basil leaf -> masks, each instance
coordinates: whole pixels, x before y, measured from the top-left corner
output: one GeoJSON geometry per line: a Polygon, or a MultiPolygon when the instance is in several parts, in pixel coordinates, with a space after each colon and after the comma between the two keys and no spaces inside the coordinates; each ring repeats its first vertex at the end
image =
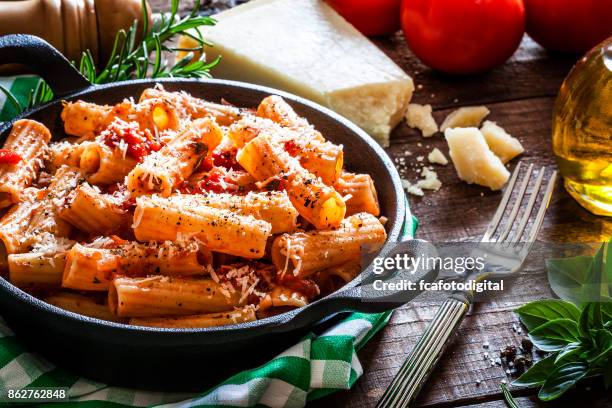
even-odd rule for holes
{"type": "Polygon", "coordinates": [[[554,368],[555,366],[555,356],[551,355],[537,362],[511,384],[514,386],[526,387],[531,386],[542,385],[546,380],[554,368]]]}
{"type": "Polygon", "coordinates": [[[556,258],[546,260],[547,274],[549,283],[552,290],[559,298],[569,301],[575,304],[580,304],[582,301],[582,288],[588,277],[593,258],[590,256],[577,256],[569,258],[556,258]]]}
{"type": "Polygon", "coordinates": [[[607,299],[602,299],[601,308],[601,316],[604,323],[605,324],[611,321],[612,321],[612,298],[605,298],[607,299]]]}
{"type": "Polygon", "coordinates": [[[586,355],[586,360],[593,365],[595,365],[609,357],[612,356],[612,333],[604,328],[599,330],[593,330],[593,339],[595,346],[595,348],[589,351],[586,355]]]}
{"type": "MultiPolygon", "coordinates": [[[[580,319],[578,327],[580,336],[585,343],[594,344],[590,331],[592,323],[592,320],[595,320],[595,316],[599,314],[600,316],[600,310],[598,306],[596,306],[600,304],[591,303],[587,303],[581,313],[580,319]]],[[[601,323],[601,319],[599,319],[599,323],[601,323]]]]}
{"type": "Polygon", "coordinates": [[[556,356],[554,362],[556,366],[561,362],[574,361],[580,358],[580,354],[585,350],[581,343],[577,342],[573,342],[564,347],[556,356]]]}
{"type": "Polygon", "coordinates": [[[612,253],[609,249],[610,242],[603,244],[595,255],[588,271],[585,283],[582,286],[581,295],[582,301],[597,302],[603,301],[601,300],[610,296],[610,285],[612,282],[612,253]]]}
{"type": "Polygon", "coordinates": [[[538,395],[541,400],[545,401],[549,401],[557,398],[573,386],[582,378],[586,375],[588,368],[587,364],[583,362],[571,362],[560,366],[555,369],[546,380],[540,390],[538,395]]]}
{"type": "Polygon", "coordinates": [[[573,304],[562,300],[554,299],[547,299],[530,302],[524,305],[515,310],[522,322],[530,331],[547,322],[554,319],[563,318],[579,321],[580,315],[580,310],[573,304]]]}
{"type": "Polygon", "coordinates": [[[542,325],[537,327],[529,333],[529,336],[534,345],[541,350],[548,352],[558,351],[564,348],[567,344],[579,341],[580,337],[577,323],[573,320],[565,318],[561,318],[550,321],[542,325]]]}

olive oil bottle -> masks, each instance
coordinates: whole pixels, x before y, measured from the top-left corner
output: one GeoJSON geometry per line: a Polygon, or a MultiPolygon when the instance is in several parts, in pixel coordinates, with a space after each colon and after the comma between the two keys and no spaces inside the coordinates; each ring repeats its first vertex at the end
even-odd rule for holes
{"type": "Polygon", "coordinates": [[[583,58],[578,61],[562,85],[555,105],[553,117],[553,148],[566,190],[584,207],[593,213],[599,215],[612,216],[612,36],[587,53],[583,58]]]}

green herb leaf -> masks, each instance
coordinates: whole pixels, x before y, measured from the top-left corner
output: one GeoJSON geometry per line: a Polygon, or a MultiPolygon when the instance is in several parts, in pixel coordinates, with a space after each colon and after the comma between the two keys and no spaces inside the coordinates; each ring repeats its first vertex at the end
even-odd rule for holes
{"type": "Polygon", "coordinates": [[[573,342],[564,347],[556,356],[556,357],[554,362],[556,366],[562,362],[573,361],[578,359],[581,354],[586,350],[579,342],[573,342]]]}
{"type": "Polygon", "coordinates": [[[507,384],[503,383],[500,386],[502,390],[505,400],[509,408],[520,408],[516,401],[514,399],[508,388],[507,384]]]}
{"type": "Polygon", "coordinates": [[[556,319],[539,326],[530,332],[529,336],[535,346],[544,351],[549,352],[559,351],[564,348],[567,344],[579,341],[580,337],[577,322],[567,318],[559,318],[561,319],[556,319]]]}
{"type": "Polygon", "coordinates": [[[592,336],[595,347],[587,352],[585,357],[588,362],[595,365],[603,361],[612,356],[612,332],[606,329],[601,329],[597,330],[592,330],[592,336]]]}
{"type": "Polygon", "coordinates": [[[578,322],[580,317],[580,310],[573,304],[562,300],[552,299],[547,299],[545,300],[540,300],[528,303],[515,310],[522,322],[530,331],[551,320],[562,318],[570,319],[578,322]]]}
{"type": "Polygon", "coordinates": [[[551,373],[544,383],[538,394],[539,398],[544,401],[548,401],[557,398],[573,386],[588,373],[588,365],[583,362],[569,362],[558,367],[551,373]]]}
{"type": "Polygon", "coordinates": [[[592,312],[594,305],[593,303],[588,303],[582,310],[578,327],[580,336],[584,342],[592,344],[593,342],[590,332],[590,328],[591,318],[592,312]]]}
{"type": "Polygon", "coordinates": [[[609,300],[612,293],[612,252],[610,248],[612,237],[609,241],[601,246],[594,256],[580,256],[568,258],[550,259],[546,261],[550,286],[554,293],[561,298],[572,302],[578,305],[585,302],[609,300]]]}
{"type": "Polygon", "coordinates": [[[537,362],[528,370],[511,384],[515,386],[526,387],[540,385],[544,384],[544,383],[554,368],[555,366],[555,356],[551,355],[537,362]]]}
{"type": "Polygon", "coordinates": [[[575,304],[580,304],[582,301],[582,288],[588,277],[593,257],[589,256],[576,256],[578,257],[549,259],[546,262],[548,274],[548,280],[552,290],[559,298],[569,301],[575,304]]]}

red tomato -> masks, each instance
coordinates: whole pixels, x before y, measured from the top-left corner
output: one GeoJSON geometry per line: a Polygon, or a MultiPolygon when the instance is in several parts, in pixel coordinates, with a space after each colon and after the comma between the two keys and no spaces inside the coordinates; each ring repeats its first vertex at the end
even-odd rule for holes
{"type": "Polygon", "coordinates": [[[485,71],[503,63],[512,55],[519,45],[524,32],[525,20],[525,10],[522,0],[403,0],[401,15],[402,27],[409,47],[421,61],[432,68],[449,73],[475,73],[485,71]]]}
{"type": "Polygon", "coordinates": [[[608,0],[524,0],[527,19],[527,32],[534,40],[547,49],[555,51],[578,53],[584,53],[612,34],[612,2],[608,0]]]}
{"type": "Polygon", "coordinates": [[[17,153],[9,149],[0,149],[0,164],[15,164],[21,161],[22,157],[17,153]]]}
{"type": "Polygon", "coordinates": [[[328,3],[342,16],[366,36],[375,36],[391,34],[399,30],[400,26],[400,21],[399,17],[401,0],[327,0],[328,3]]]}

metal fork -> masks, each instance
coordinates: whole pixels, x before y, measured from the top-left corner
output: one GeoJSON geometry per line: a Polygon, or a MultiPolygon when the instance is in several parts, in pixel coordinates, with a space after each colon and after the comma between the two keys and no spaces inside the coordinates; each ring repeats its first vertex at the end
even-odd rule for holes
{"type": "MultiPolygon", "coordinates": [[[[490,277],[506,276],[511,273],[518,271],[524,262],[540,230],[555,184],[557,172],[552,173],[542,193],[546,168],[542,167],[539,172],[520,221],[516,224],[518,214],[523,202],[526,198],[529,181],[534,174],[533,164],[529,165],[521,183],[517,181],[522,167],[520,162],[514,171],[501,201],[481,240],[482,243],[496,243],[495,247],[501,250],[483,249],[486,261],[484,270],[467,273],[466,280],[472,279],[478,282],[490,277]],[[533,221],[524,241],[520,241],[530,220],[533,221]],[[532,215],[538,196],[542,196],[541,202],[536,213],[532,215]],[[503,217],[508,208],[512,208],[507,217],[503,217]],[[498,229],[500,234],[495,238],[498,229]]],[[[439,360],[449,339],[459,326],[467,312],[473,299],[474,293],[469,291],[453,293],[443,304],[376,406],[378,408],[398,408],[407,407],[413,402],[425,381],[439,360]]]]}

